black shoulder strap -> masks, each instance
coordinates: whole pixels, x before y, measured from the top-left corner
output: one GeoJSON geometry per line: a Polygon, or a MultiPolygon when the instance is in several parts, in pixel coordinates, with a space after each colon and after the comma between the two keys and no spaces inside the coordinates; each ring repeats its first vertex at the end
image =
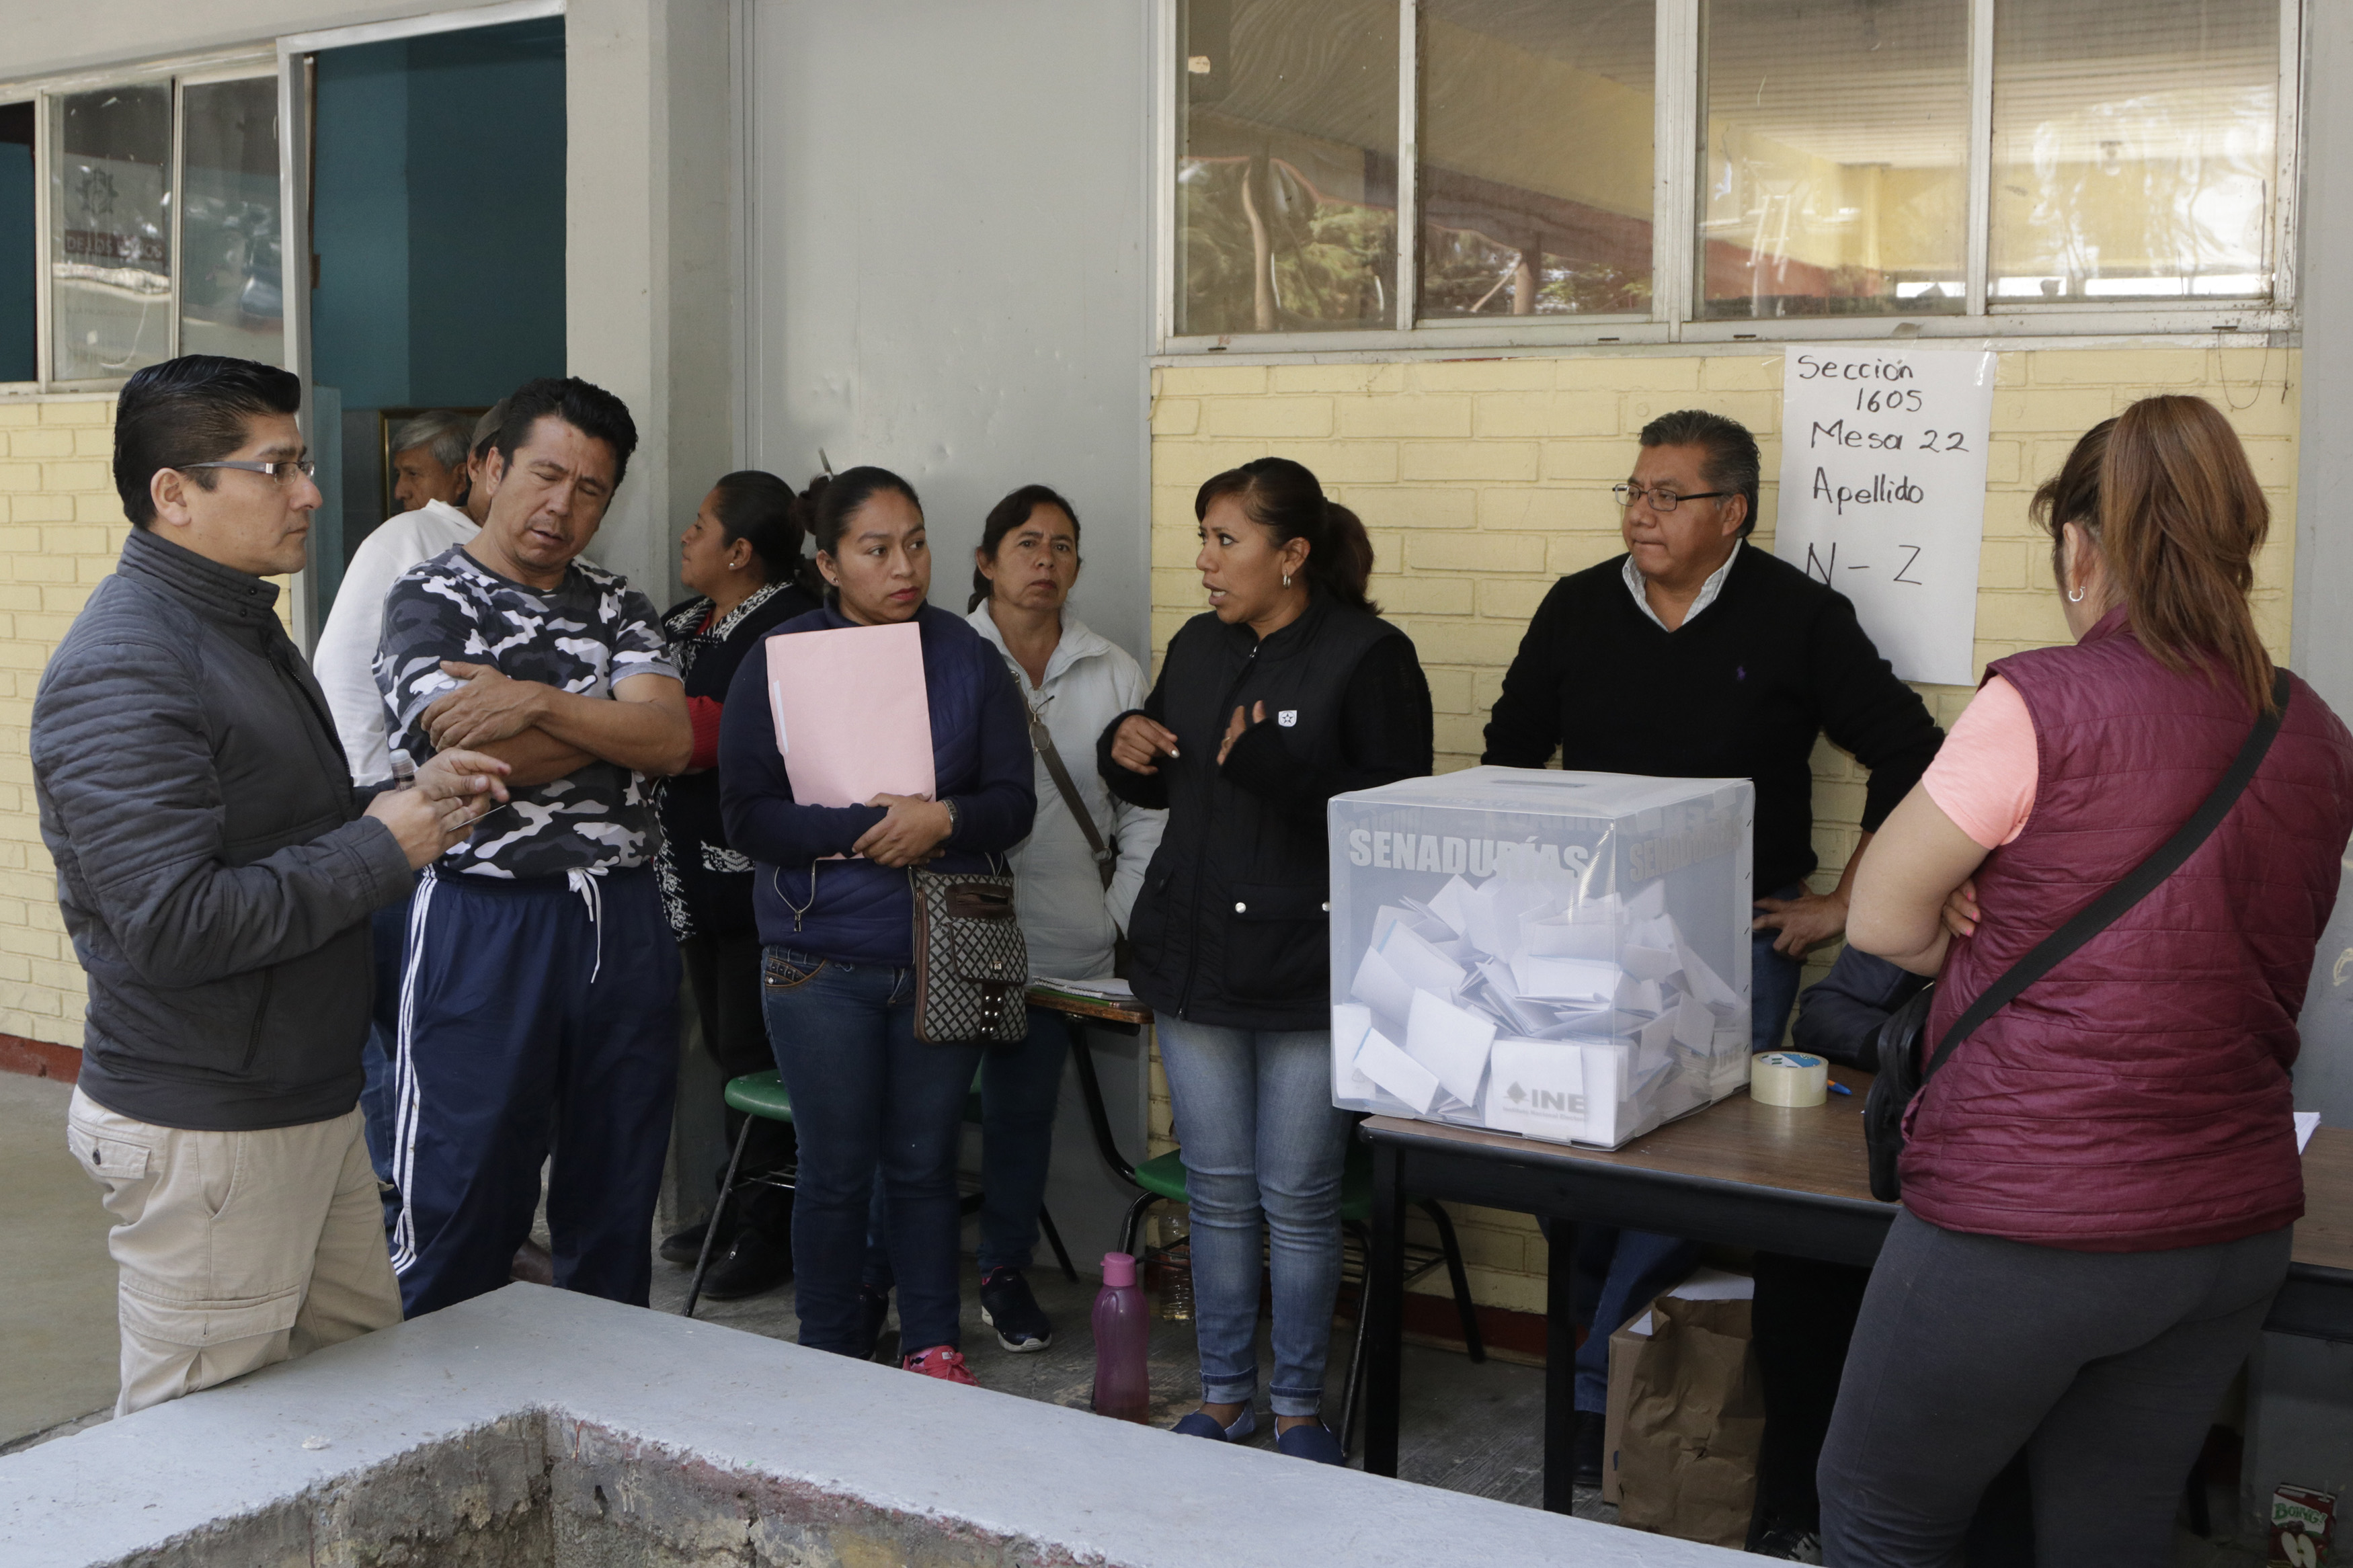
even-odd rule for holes
{"type": "Polygon", "coordinates": [[[1922,1077],[1933,1075],[1957,1046],[1993,1015],[2142,900],[2177,869],[2209,838],[2227,816],[2260,766],[2282,724],[2292,689],[2286,670],[2276,672],[2272,710],[2261,716],[2227,772],[2198,810],[2155,852],[2022,958],[1976,999],[1939,1043],[1922,1077]]]}
{"type": "Polygon", "coordinates": [[[1107,889],[1114,875],[1115,854],[1096,826],[1041,717],[1033,708],[1028,712],[1033,747],[1045,763],[1060,795],[1081,828],[1095,861],[1101,881],[1107,889]]]}

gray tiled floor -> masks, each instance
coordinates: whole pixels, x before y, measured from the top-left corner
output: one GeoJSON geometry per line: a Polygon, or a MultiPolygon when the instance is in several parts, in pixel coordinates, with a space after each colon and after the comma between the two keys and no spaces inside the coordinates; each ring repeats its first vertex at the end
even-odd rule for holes
{"type": "MultiPolygon", "coordinates": [[[[1493,1359],[1476,1366],[1459,1353],[1409,1345],[1406,1351],[1401,1473],[1408,1479],[1530,1506],[1541,1500],[1542,1371],[1493,1359]]],[[[1053,1345],[1044,1352],[1006,1352],[979,1318],[976,1276],[966,1275],[963,1343],[973,1373],[988,1387],[1083,1409],[1092,1387],[1093,1352],[1087,1323],[1096,1288],[1092,1281],[1068,1282],[1050,1266],[1029,1271],[1032,1288],[1057,1327],[1053,1345]]],[[[1155,1320],[1151,1345],[1154,1425],[1169,1426],[1198,1399],[1191,1324],[1155,1320]]],[[[773,1337],[791,1338],[797,1331],[789,1285],[751,1300],[698,1305],[697,1317],[773,1337]]],[[[658,1265],[652,1302],[657,1310],[677,1311],[683,1306],[688,1271],[658,1265]]],[[[1337,1420],[1348,1341],[1345,1324],[1335,1335],[1327,1418],[1337,1420]]],[[[1616,1511],[1595,1495],[1580,1499],[1579,1515],[1607,1520],[1616,1511]]],[[[1271,1424],[1262,1422],[1250,1446],[1272,1450],[1271,1424]]],[[[1261,1348],[1262,1382],[1269,1369],[1262,1331],[1261,1348]]]]}
{"type": "Polygon", "coordinates": [[[66,1148],[65,1118],[71,1088],[53,1080],[0,1072],[0,1447],[112,1403],[117,1391],[114,1271],[105,1250],[109,1222],[96,1189],[66,1148]]]}

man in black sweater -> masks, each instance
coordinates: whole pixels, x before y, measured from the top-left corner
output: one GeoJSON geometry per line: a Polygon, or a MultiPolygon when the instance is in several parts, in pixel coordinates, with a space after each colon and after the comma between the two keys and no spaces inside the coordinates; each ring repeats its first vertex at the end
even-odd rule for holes
{"type": "MultiPolygon", "coordinates": [[[[1842,936],[1851,882],[1875,828],[1920,778],[1943,738],[1922,701],[1878,654],[1843,595],[1744,541],[1755,524],[1761,462],[1754,437],[1734,420],[1693,409],[1663,416],[1645,426],[1630,480],[1618,488],[1626,554],[1559,581],[1538,609],[1507,674],[1485,732],[1484,763],[1542,768],[1558,749],[1564,769],[1667,776],[1751,778],[1755,786],[1754,884],[1770,894],[1757,900],[1751,995],[1755,1049],[1771,1048],[1784,1028],[1807,950],[1842,936]],[[1814,868],[1810,757],[1823,732],[1870,770],[1860,841],[1837,888],[1815,894],[1803,880],[1814,868]]],[[[1608,1333],[1690,1268],[1696,1249],[1671,1237],[1582,1226],[1577,1237],[1578,1309],[1595,1314],[1577,1378],[1579,1478],[1599,1481],[1608,1333]]]]}

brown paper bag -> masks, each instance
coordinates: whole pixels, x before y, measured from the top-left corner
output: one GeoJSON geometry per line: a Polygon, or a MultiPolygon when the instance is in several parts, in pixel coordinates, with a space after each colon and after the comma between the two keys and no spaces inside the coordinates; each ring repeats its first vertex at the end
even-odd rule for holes
{"type": "Polygon", "coordinates": [[[1764,1419],[1760,1382],[1750,1354],[1750,1302],[1744,1300],[1690,1300],[1663,1296],[1653,1303],[1654,1331],[1634,1358],[1625,1420],[1615,1457],[1622,1525],[1736,1549],[1745,1545],[1751,1521],[1764,1419]]]}
{"type": "Polygon", "coordinates": [[[1649,1340],[1650,1333],[1634,1331],[1650,1310],[1649,1305],[1609,1336],[1601,1497],[1606,1503],[1622,1503],[1618,1469],[1618,1455],[1623,1437],[1627,1413],[1632,1396],[1634,1367],[1649,1340]]]}

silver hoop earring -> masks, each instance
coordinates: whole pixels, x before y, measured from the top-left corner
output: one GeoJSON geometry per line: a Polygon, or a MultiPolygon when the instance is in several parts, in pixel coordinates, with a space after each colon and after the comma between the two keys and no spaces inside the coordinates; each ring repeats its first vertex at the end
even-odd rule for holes
{"type": "Polygon", "coordinates": [[[2079,587],[2069,592],[2067,597],[2070,603],[2081,603],[2084,596],[2084,590],[2079,587]]]}
{"type": "Polygon", "coordinates": [[[1292,584],[1292,575],[1287,573],[1282,575],[1282,585],[1286,591],[1292,584]]]}

